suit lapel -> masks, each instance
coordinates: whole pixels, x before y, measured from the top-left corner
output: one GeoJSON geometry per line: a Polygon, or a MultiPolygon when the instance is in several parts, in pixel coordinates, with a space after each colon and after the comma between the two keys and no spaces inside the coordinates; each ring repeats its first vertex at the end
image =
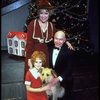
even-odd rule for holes
{"type": "Polygon", "coordinates": [[[68,51],[64,51],[66,50],[65,47],[66,49],[66,44],[62,44],[64,45],[62,46],[57,58],[55,63],[55,67],[59,65],[59,63],[61,60],[63,56],[63,53],[68,51]]]}

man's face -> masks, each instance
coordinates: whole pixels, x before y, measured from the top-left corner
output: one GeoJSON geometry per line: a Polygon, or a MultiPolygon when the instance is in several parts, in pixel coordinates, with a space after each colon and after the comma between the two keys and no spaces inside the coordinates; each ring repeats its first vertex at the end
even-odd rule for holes
{"type": "Polygon", "coordinates": [[[66,40],[65,35],[62,31],[59,31],[55,33],[54,37],[54,41],[55,47],[61,48],[63,44],[66,40]]]}

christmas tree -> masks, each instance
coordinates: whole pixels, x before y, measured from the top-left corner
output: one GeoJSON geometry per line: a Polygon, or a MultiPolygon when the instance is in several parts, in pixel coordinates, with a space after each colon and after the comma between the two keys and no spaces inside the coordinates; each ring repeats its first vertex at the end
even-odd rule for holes
{"type": "MultiPolygon", "coordinates": [[[[66,33],[68,37],[68,41],[70,41],[72,45],[73,45],[76,50],[81,50],[91,53],[93,53],[93,45],[90,43],[89,38],[88,20],[88,6],[89,0],[49,0],[50,3],[55,6],[53,10],[52,8],[51,14],[52,13],[50,17],[50,21],[54,23],[57,29],[63,29],[66,33]]],[[[27,26],[31,20],[37,18],[37,13],[36,15],[37,9],[36,4],[36,0],[31,0],[31,2],[29,6],[29,16],[27,18],[26,22],[24,26],[24,31],[27,32],[27,26]]]]}

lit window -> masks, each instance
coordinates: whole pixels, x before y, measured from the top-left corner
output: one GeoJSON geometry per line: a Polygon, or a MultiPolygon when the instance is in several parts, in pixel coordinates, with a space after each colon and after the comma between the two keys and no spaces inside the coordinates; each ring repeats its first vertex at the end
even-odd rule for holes
{"type": "Polygon", "coordinates": [[[24,48],[25,46],[25,42],[22,41],[21,43],[21,47],[24,48]]]}
{"type": "Polygon", "coordinates": [[[9,51],[9,53],[12,54],[13,52],[13,50],[10,46],[9,51]]]}
{"type": "Polygon", "coordinates": [[[13,45],[12,44],[12,40],[9,40],[9,46],[13,45]]]}
{"type": "Polygon", "coordinates": [[[22,56],[25,56],[25,50],[22,50],[22,56]]]}
{"type": "Polygon", "coordinates": [[[19,46],[18,45],[18,41],[14,41],[15,47],[19,46]]]}
{"type": "Polygon", "coordinates": [[[16,54],[18,54],[18,49],[16,49],[16,54]]]}

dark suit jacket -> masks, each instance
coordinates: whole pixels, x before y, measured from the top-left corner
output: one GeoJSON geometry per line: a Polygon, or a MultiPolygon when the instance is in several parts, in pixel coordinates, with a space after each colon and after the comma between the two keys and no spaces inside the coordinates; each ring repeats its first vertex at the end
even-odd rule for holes
{"type": "Polygon", "coordinates": [[[71,74],[72,65],[72,61],[73,55],[72,57],[73,51],[69,49],[68,48],[67,46],[64,42],[63,46],[62,46],[57,58],[55,65],[56,66],[53,68],[52,60],[53,49],[54,45],[53,41],[49,43],[48,46],[49,54],[49,58],[50,62],[49,60],[50,64],[51,69],[52,68],[54,69],[57,74],[57,75],[62,77],[63,79],[63,83],[71,74]]]}

